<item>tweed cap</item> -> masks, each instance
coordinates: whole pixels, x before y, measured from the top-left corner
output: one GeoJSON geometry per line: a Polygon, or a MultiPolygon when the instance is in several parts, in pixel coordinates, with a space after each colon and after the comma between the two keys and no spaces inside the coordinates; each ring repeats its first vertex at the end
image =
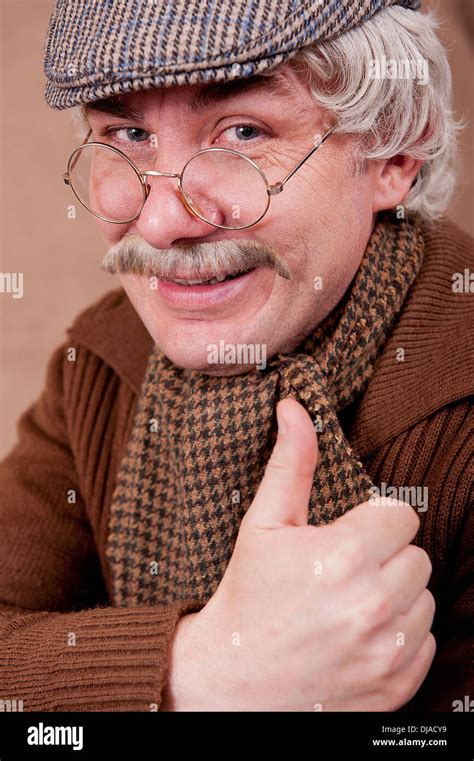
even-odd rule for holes
{"type": "Polygon", "coordinates": [[[384,8],[394,5],[417,9],[422,0],[56,0],[49,27],[45,46],[44,69],[47,79],[45,94],[47,104],[56,109],[63,109],[118,94],[155,87],[226,81],[261,73],[292,57],[304,45],[332,38],[365,21],[384,8]]]}

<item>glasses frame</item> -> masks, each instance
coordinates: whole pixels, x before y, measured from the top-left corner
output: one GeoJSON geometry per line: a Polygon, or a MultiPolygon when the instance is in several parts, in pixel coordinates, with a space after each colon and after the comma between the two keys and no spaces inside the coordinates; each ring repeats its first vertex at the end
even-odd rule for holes
{"type": "Polygon", "coordinates": [[[256,162],[241,152],[231,149],[216,147],[205,148],[194,154],[186,163],[180,173],[173,173],[154,170],[140,171],[131,159],[121,150],[106,143],[95,141],[88,142],[93,129],[88,132],[82,144],[73,151],[68,159],[67,170],[63,175],[64,183],[69,186],[80,203],[91,213],[102,220],[111,224],[128,224],[139,217],[151,191],[151,187],[147,180],[148,177],[168,177],[177,179],[182,202],[189,212],[208,224],[221,229],[234,230],[246,229],[260,222],[267,212],[270,205],[271,197],[282,192],[287,182],[327,139],[335,129],[335,124],[318,141],[283,179],[272,184],[269,183],[263,171],[256,162]],[[237,155],[250,163],[258,172],[265,183],[267,194],[267,203],[265,209],[258,219],[248,225],[240,226],[228,226],[210,222],[197,211],[188,200],[182,186],[182,178],[188,164],[197,156],[206,153],[218,151],[237,155]],[[133,169],[141,183],[143,199],[139,212],[129,219],[122,221],[111,220],[90,208],[78,195],[71,179],[71,173],[79,158],[79,153],[85,145],[96,146],[102,146],[120,155],[133,169]]]}

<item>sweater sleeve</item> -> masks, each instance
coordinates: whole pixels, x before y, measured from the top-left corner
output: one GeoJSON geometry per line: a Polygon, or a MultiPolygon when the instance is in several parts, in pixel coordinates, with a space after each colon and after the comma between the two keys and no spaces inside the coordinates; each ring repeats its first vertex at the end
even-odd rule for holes
{"type": "Polygon", "coordinates": [[[73,455],[69,446],[63,412],[62,369],[65,347],[60,345],[49,361],[45,387],[41,396],[21,417],[18,424],[18,442],[0,465],[0,700],[23,700],[23,711],[158,711],[165,681],[170,642],[180,616],[197,609],[195,600],[170,607],[150,605],[131,608],[114,608],[109,605],[92,531],[79,490],[73,455]]]}

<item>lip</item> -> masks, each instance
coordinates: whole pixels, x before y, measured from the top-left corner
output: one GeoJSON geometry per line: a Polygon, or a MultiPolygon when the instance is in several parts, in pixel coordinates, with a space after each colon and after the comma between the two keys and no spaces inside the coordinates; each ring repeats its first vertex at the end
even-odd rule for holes
{"type": "Polygon", "coordinates": [[[230,280],[208,285],[183,285],[170,281],[159,279],[155,293],[165,302],[176,307],[192,309],[212,307],[244,297],[248,289],[262,273],[262,268],[256,268],[230,280]]]}

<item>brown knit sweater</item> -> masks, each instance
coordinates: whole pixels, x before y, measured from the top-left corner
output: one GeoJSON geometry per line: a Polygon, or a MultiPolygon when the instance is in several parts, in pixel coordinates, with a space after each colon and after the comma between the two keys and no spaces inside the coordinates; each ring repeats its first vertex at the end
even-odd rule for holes
{"type": "MultiPolygon", "coordinates": [[[[148,605],[132,608],[111,608],[111,581],[105,555],[110,505],[117,472],[128,442],[138,394],[153,341],[121,288],[80,314],[68,332],[69,336],[50,358],[44,392],[19,420],[19,441],[0,466],[0,700],[23,700],[24,710],[150,711],[159,707],[166,671],[170,641],[179,615],[199,608],[191,601],[175,607],[148,605]]],[[[365,395],[345,411],[341,424],[375,484],[428,486],[429,510],[419,513],[422,525],[416,541],[430,554],[434,568],[430,586],[438,603],[435,623],[438,651],[429,676],[409,708],[452,711],[452,702],[474,694],[474,605],[473,518],[474,424],[471,399],[474,393],[474,294],[453,292],[452,273],[474,270],[471,240],[447,221],[425,232],[424,266],[409,294],[401,316],[386,345],[365,395]],[[396,360],[399,348],[405,350],[405,362],[396,360]]]]}

